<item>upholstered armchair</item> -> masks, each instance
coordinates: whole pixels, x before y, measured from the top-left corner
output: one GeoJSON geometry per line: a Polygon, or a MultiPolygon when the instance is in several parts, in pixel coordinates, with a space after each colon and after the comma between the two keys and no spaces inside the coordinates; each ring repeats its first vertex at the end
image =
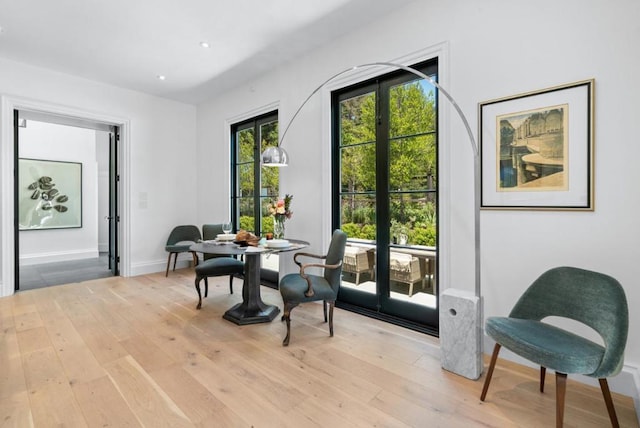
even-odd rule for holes
{"type": "Polygon", "coordinates": [[[286,275],[280,280],[279,287],[284,304],[282,320],[286,322],[287,332],[283,342],[283,346],[288,346],[290,338],[290,316],[292,309],[301,303],[323,300],[324,319],[327,323],[327,305],[329,305],[329,324],[330,336],[333,336],[333,310],[341,282],[343,258],[344,257],[347,235],[339,229],[334,231],[328,251],[326,255],[316,255],[304,252],[299,252],[294,255],[294,262],[300,267],[300,272],[286,275]],[[317,275],[308,273],[309,268],[323,268],[323,275],[317,275]],[[301,263],[302,258],[307,259],[324,260],[324,263],[301,263]]]}

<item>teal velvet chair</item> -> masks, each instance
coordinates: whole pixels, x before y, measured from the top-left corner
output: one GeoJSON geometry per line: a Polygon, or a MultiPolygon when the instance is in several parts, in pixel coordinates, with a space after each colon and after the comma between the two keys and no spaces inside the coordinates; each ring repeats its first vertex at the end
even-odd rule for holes
{"type": "Polygon", "coordinates": [[[486,320],[485,332],[496,341],[481,396],[481,401],[485,400],[498,355],[502,346],[540,366],[540,392],[544,392],[546,368],[556,371],[556,426],[561,428],[563,421],[567,374],[581,374],[598,379],[612,425],[617,428],[618,421],[606,378],[618,374],[623,366],[629,323],[627,300],[622,286],[612,277],[599,273],[572,267],[558,267],[543,273],[526,291],[517,302],[508,317],[491,317],[486,320]],[[568,318],[587,325],[600,334],[604,346],[561,328],[556,327],[541,320],[551,316],[568,318]]]}
{"type": "Polygon", "coordinates": [[[333,233],[330,245],[326,255],[319,255],[303,252],[299,252],[294,255],[294,261],[300,268],[300,272],[286,275],[280,280],[279,287],[284,306],[282,321],[286,321],[287,332],[282,346],[288,346],[290,338],[290,316],[292,309],[301,303],[313,301],[323,301],[324,321],[327,322],[327,303],[329,307],[329,324],[330,336],[333,336],[333,310],[342,279],[342,263],[345,250],[347,235],[337,228],[333,233]],[[312,267],[324,269],[323,275],[308,274],[305,270],[312,267]],[[324,263],[301,263],[300,258],[324,260],[324,263]]]}
{"type": "Polygon", "coordinates": [[[169,269],[172,256],[174,256],[173,271],[175,271],[176,262],[179,253],[190,252],[193,258],[194,266],[198,264],[198,257],[196,252],[190,251],[190,247],[201,239],[201,233],[197,226],[191,225],[181,225],[175,227],[171,232],[166,242],[165,249],[168,253],[169,251],[165,276],[168,276],[169,269]]]}
{"type": "MultiPolygon", "coordinates": [[[[229,276],[229,284],[230,294],[233,294],[233,280],[236,275],[242,276],[244,272],[244,263],[236,258],[228,256],[221,256],[210,254],[203,254],[203,261],[195,269],[196,276],[195,281],[195,285],[199,298],[197,309],[201,309],[202,303],[202,296],[200,284],[204,278],[205,286],[204,298],[208,296],[208,277],[229,276]]],[[[202,236],[205,241],[215,239],[217,235],[223,233],[222,224],[204,224],[202,228],[202,236]]]]}

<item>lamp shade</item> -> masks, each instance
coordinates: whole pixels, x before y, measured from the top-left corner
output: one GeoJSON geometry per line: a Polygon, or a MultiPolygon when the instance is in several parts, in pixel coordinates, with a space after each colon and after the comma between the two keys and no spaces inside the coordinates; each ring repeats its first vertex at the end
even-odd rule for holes
{"type": "Polygon", "coordinates": [[[265,166],[278,167],[287,166],[289,162],[289,157],[286,151],[280,146],[274,146],[266,148],[262,154],[262,165],[265,166]]]}

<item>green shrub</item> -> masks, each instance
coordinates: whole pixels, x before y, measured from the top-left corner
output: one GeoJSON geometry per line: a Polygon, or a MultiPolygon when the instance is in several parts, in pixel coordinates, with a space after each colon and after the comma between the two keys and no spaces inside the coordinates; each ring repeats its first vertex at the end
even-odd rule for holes
{"type": "Polygon", "coordinates": [[[360,234],[360,229],[362,228],[358,225],[354,223],[344,223],[341,228],[343,232],[345,232],[348,238],[358,238],[360,234]]]}
{"type": "Polygon", "coordinates": [[[409,236],[409,243],[415,245],[436,246],[436,233],[435,226],[427,226],[425,227],[416,227],[410,231],[409,236]]]}

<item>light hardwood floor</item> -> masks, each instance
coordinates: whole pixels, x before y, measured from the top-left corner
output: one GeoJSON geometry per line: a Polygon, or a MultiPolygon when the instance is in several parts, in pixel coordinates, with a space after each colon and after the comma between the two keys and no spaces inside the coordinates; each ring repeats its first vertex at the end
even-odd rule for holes
{"type": "MultiPolygon", "coordinates": [[[[281,347],[285,326],[277,319],[268,324],[239,326],[221,319],[223,312],[241,299],[241,280],[236,280],[236,293],[229,296],[227,278],[211,278],[209,295],[200,311],[195,309],[197,298],[193,285],[193,270],[185,269],[164,277],[164,273],[128,278],[110,278],[22,292],[0,299],[0,426],[133,427],[449,427],[536,427],[555,426],[553,373],[548,376],[546,394],[537,393],[537,371],[500,360],[485,404],[478,401],[483,381],[472,381],[440,369],[434,338],[338,309],[335,313],[335,336],[330,339],[320,304],[304,304],[293,311],[291,346],[281,347]]],[[[600,390],[569,381],[565,419],[566,427],[605,427],[610,425],[600,390]]],[[[613,395],[621,426],[638,427],[631,398],[613,395]]],[[[262,287],[264,301],[282,306],[278,291],[262,287]]]]}

